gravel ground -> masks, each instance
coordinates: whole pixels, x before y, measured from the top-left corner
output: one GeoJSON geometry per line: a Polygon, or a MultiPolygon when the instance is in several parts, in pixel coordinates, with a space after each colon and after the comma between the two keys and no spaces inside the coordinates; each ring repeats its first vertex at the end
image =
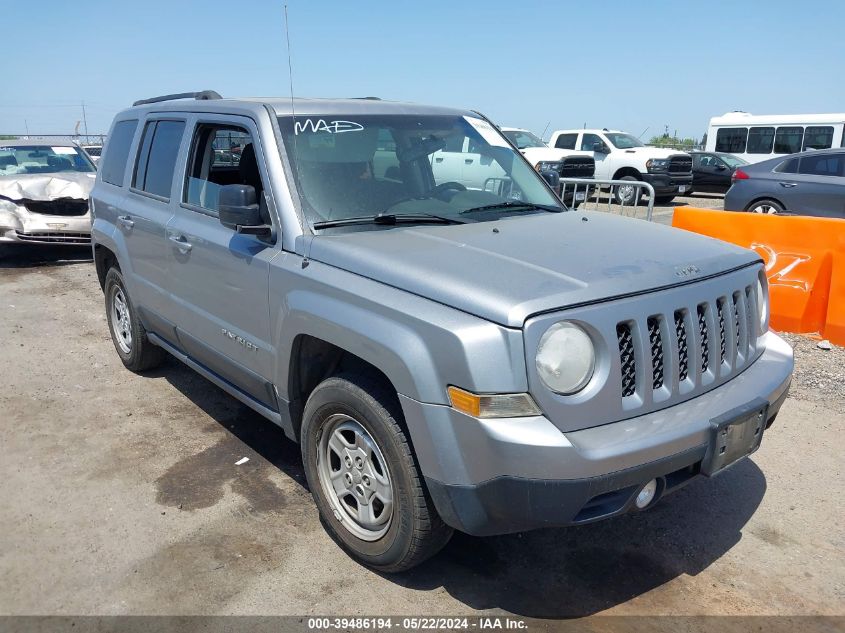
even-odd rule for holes
{"type": "Polygon", "coordinates": [[[792,393],[793,397],[806,400],[822,399],[839,408],[845,406],[845,348],[831,344],[829,349],[820,349],[818,338],[786,333],[782,336],[793,346],[795,357],[795,368],[792,393]]]}
{"type": "MultiPolygon", "coordinates": [[[[589,615],[845,615],[845,481],[842,470],[842,439],[845,434],[842,382],[844,350],[821,351],[809,338],[790,336],[798,361],[794,388],[758,452],[714,479],[699,479],[659,503],[653,510],[581,527],[486,538],[457,535],[440,555],[410,573],[389,576],[373,573],[350,560],[324,532],[305,484],[298,449],[277,429],[175,360],[141,377],[123,369],[109,337],[93,265],[76,251],[21,251],[0,257],[0,385],[0,614],[410,614],[512,614],[551,620],[589,615]]],[[[607,630],[602,619],[591,630],[607,630]]]]}

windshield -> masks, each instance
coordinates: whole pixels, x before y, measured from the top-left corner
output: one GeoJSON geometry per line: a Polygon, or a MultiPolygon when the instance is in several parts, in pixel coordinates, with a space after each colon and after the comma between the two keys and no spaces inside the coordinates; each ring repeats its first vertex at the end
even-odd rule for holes
{"type": "Polygon", "coordinates": [[[605,135],[614,146],[619,149],[626,149],[638,147],[644,147],[644,144],[637,138],[627,133],[605,132],[605,135]]]}
{"type": "Polygon", "coordinates": [[[530,205],[549,205],[561,210],[561,202],[548,188],[538,175],[489,123],[479,118],[448,115],[351,115],[311,116],[297,114],[295,122],[291,116],[279,117],[279,123],[304,213],[311,224],[386,214],[395,215],[428,214],[461,221],[481,221],[495,219],[507,214],[541,212],[530,205]]]}
{"type": "Polygon", "coordinates": [[[74,146],[56,146],[26,145],[4,146],[0,140],[0,176],[6,175],[29,174],[44,174],[66,172],[75,172],[90,173],[95,171],[95,167],[87,156],[78,148],[74,146]]]}
{"type": "Polygon", "coordinates": [[[545,143],[531,132],[519,130],[519,131],[512,130],[508,131],[503,131],[503,134],[519,149],[539,147],[546,147],[545,143]]]}
{"type": "Polygon", "coordinates": [[[747,161],[732,155],[726,154],[720,154],[719,156],[728,166],[732,168],[736,168],[748,164],[747,161]]]}

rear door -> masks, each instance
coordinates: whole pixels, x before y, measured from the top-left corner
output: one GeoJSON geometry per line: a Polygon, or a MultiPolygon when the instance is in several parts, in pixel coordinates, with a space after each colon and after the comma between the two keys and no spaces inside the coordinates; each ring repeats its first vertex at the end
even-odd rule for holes
{"type": "Polygon", "coordinates": [[[281,237],[276,230],[277,241],[239,233],[222,225],[218,218],[218,194],[222,186],[236,183],[253,185],[267,222],[276,224],[260,140],[254,120],[246,117],[223,115],[198,115],[190,124],[188,150],[180,172],[179,205],[167,231],[168,258],[173,268],[172,276],[180,312],[177,325],[181,346],[191,358],[238,388],[260,404],[273,410],[278,410],[271,380],[275,354],[270,343],[269,295],[269,262],[281,252],[281,237]],[[233,170],[233,155],[237,156],[237,169],[233,170]]]}
{"type": "Polygon", "coordinates": [[[166,227],[173,216],[176,205],[173,175],[182,146],[186,121],[185,117],[168,115],[151,115],[144,122],[130,179],[130,187],[122,201],[115,220],[129,256],[129,270],[124,270],[128,290],[148,326],[166,336],[167,324],[175,321],[175,308],[172,298],[172,278],[169,263],[166,227]]]}
{"type": "Polygon", "coordinates": [[[788,204],[786,209],[806,214],[823,217],[845,218],[845,157],[845,153],[833,153],[815,154],[811,153],[801,157],[797,174],[793,175],[792,179],[779,182],[781,188],[785,189],[784,201],[788,204]]]}

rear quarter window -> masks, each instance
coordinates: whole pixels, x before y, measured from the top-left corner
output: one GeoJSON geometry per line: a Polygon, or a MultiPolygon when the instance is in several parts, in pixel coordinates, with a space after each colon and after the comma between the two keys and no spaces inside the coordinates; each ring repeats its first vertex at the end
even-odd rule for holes
{"type": "Polygon", "coordinates": [[[100,173],[103,181],[116,186],[123,186],[126,167],[131,146],[139,120],[124,120],[116,123],[109,137],[100,165],[100,173]]]}
{"type": "Polygon", "coordinates": [[[575,148],[577,138],[577,134],[562,134],[558,136],[555,142],[555,148],[562,149],[567,149],[574,150],[575,148]]]}

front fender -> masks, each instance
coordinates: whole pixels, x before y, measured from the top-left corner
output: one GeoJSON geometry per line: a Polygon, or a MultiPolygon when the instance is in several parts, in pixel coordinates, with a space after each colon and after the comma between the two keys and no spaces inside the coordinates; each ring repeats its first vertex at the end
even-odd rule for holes
{"type": "Polygon", "coordinates": [[[446,387],[453,384],[477,392],[522,392],[528,389],[521,330],[506,328],[378,282],[314,261],[304,268],[296,257],[286,257],[270,272],[271,314],[275,314],[274,335],[278,351],[275,383],[282,398],[290,400],[288,392],[291,355],[296,337],[309,335],[332,344],[361,358],[382,371],[400,394],[424,403],[448,404],[446,387]]]}

